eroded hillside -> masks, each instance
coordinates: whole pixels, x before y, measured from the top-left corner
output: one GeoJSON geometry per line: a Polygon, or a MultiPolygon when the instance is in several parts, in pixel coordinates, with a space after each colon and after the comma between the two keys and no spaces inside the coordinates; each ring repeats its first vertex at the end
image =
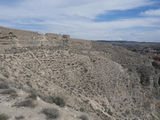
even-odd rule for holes
{"type": "MultiPolygon", "coordinates": [[[[76,39],[72,39],[67,35],[60,35],[48,33],[49,34],[40,34],[33,32],[10,29],[0,27],[0,75],[1,81],[9,84],[14,89],[18,91],[33,92],[39,97],[39,99],[47,104],[52,104],[49,98],[52,96],[59,96],[63,98],[66,103],[65,107],[59,109],[65,113],[56,119],[64,120],[66,115],[65,111],[72,112],[67,119],[82,119],[78,116],[81,114],[87,114],[89,120],[122,120],[126,119],[133,120],[145,120],[160,119],[160,104],[159,100],[160,96],[159,89],[160,85],[159,84],[160,73],[152,67],[151,60],[146,57],[129,51],[123,48],[111,45],[107,43],[96,42],[76,39]]],[[[8,114],[4,109],[0,109],[0,113],[8,114]]],[[[15,115],[8,113],[9,117],[13,119],[15,115]]],[[[37,112],[37,108],[29,108],[33,109],[37,112]]],[[[35,116],[29,118],[35,120],[35,116]]],[[[2,103],[7,101],[1,99],[2,103]]],[[[15,106],[9,106],[14,109],[15,106]]],[[[38,119],[38,113],[35,113],[38,119]]],[[[0,95],[0,97],[4,97],[4,95],[0,95]]],[[[8,105],[6,103],[2,106],[8,105]]]]}

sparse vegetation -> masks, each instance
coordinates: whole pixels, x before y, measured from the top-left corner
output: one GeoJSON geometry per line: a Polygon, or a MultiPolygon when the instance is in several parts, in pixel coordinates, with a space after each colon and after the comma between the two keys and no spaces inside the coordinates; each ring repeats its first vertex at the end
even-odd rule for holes
{"type": "Polygon", "coordinates": [[[153,56],[153,59],[157,61],[160,61],[160,56],[153,56]]]}
{"type": "Polygon", "coordinates": [[[160,62],[154,61],[152,62],[152,66],[156,68],[156,69],[160,69],[160,62]]]}
{"type": "Polygon", "coordinates": [[[0,114],[0,120],[8,120],[10,118],[5,114],[0,114]]]}
{"type": "Polygon", "coordinates": [[[0,82],[4,82],[4,79],[2,78],[0,78],[0,82]]]}
{"type": "Polygon", "coordinates": [[[80,108],[80,111],[83,112],[86,110],[84,108],[80,108]]]}
{"type": "Polygon", "coordinates": [[[27,99],[23,101],[15,105],[15,106],[20,107],[28,107],[33,108],[37,105],[34,104],[34,100],[32,99],[27,99]]]}
{"type": "Polygon", "coordinates": [[[7,78],[9,78],[9,73],[7,72],[2,74],[4,75],[3,76],[7,78]]]}
{"type": "Polygon", "coordinates": [[[9,89],[2,91],[0,94],[5,94],[3,95],[8,94],[12,94],[16,93],[16,91],[12,89],[9,89]]]}
{"type": "Polygon", "coordinates": [[[60,115],[58,110],[54,108],[46,108],[48,109],[44,109],[43,108],[42,113],[46,115],[47,119],[57,119],[60,115]]]}
{"type": "Polygon", "coordinates": [[[18,94],[16,93],[12,93],[11,95],[10,93],[10,98],[16,99],[14,98],[18,97],[18,94]]]}
{"type": "Polygon", "coordinates": [[[24,116],[16,116],[15,118],[16,120],[20,120],[24,119],[24,116]]]}
{"type": "Polygon", "coordinates": [[[112,116],[113,114],[113,113],[109,108],[108,113],[108,114],[112,116]]]}
{"type": "Polygon", "coordinates": [[[26,99],[31,99],[36,100],[37,99],[37,95],[36,94],[32,92],[26,99]]]}
{"type": "Polygon", "coordinates": [[[15,106],[20,107],[29,107],[34,108],[36,106],[34,101],[37,99],[37,95],[33,93],[32,93],[26,97],[25,100],[15,105],[15,106]]]}
{"type": "Polygon", "coordinates": [[[65,100],[63,100],[65,99],[59,96],[55,96],[57,97],[50,97],[51,101],[50,99],[51,102],[56,104],[57,105],[61,107],[64,107],[66,104],[65,100]]]}
{"type": "Polygon", "coordinates": [[[82,120],[89,120],[88,116],[86,115],[81,115],[79,118],[82,120]]]}
{"type": "Polygon", "coordinates": [[[87,68],[84,68],[84,73],[87,73],[88,72],[87,68]]]}
{"type": "Polygon", "coordinates": [[[0,89],[8,89],[10,87],[8,85],[4,83],[0,83],[0,89]]]}

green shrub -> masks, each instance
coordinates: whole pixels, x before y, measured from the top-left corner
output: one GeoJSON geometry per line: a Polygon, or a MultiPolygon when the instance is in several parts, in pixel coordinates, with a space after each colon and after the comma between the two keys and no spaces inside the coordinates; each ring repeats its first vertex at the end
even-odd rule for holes
{"type": "Polygon", "coordinates": [[[66,104],[64,98],[57,96],[55,97],[51,97],[51,102],[56,104],[57,105],[61,107],[64,107],[66,104]]]}
{"type": "Polygon", "coordinates": [[[31,93],[27,98],[27,99],[31,99],[36,100],[37,99],[37,95],[33,93],[31,93]]]}
{"type": "Polygon", "coordinates": [[[160,56],[154,56],[153,59],[156,60],[160,61],[160,56]]]}
{"type": "Polygon", "coordinates": [[[81,115],[79,118],[82,120],[89,120],[88,116],[86,115],[81,115]]]}
{"type": "Polygon", "coordinates": [[[153,61],[152,64],[152,66],[156,68],[156,69],[160,69],[160,63],[159,63],[155,61],[153,61]]]}
{"type": "Polygon", "coordinates": [[[44,101],[51,104],[55,103],[57,105],[61,107],[64,107],[66,104],[65,99],[62,97],[57,96],[55,97],[51,96],[47,96],[39,95],[40,98],[44,101]]]}
{"type": "Polygon", "coordinates": [[[8,120],[10,118],[8,116],[4,114],[0,114],[0,120],[8,120]]]}
{"type": "Polygon", "coordinates": [[[8,89],[10,87],[8,85],[4,83],[0,83],[0,89],[8,89]]]}
{"type": "Polygon", "coordinates": [[[60,115],[58,110],[54,108],[46,108],[48,109],[44,109],[43,108],[42,113],[46,115],[47,119],[57,119],[60,115]]]}
{"type": "Polygon", "coordinates": [[[20,120],[24,119],[24,116],[16,116],[15,118],[16,120],[20,120]]]}

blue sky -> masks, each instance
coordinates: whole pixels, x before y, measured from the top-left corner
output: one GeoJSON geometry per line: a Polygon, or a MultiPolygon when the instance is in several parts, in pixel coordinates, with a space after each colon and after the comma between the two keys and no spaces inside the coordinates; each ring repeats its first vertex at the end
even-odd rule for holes
{"type": "Polygon", "coordinates": [[[79,1],[73,0],[16,0],[0,0],[0,26],[30,30],[37,31],[41,33],[51,32],[61,34],[70,34],[74,38],[78,38],[94,40],[117,40],[140,41],[146,41],[152,42],[150,41],[160,42],[160,0],[83,0],[79,1]]]}

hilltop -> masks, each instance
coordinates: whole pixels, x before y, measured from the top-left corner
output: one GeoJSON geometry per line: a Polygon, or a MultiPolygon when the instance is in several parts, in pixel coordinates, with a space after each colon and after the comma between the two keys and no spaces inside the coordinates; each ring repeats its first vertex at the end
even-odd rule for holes
{"type": "Polygon", "coordinates": [[[16,116],[21,116],[25,120],[40,120],[49,119],[46,115],[53,116],[45,109],[52,108],[55,114],[59,111],[55,118],[59,120],[64,120],[68,119],[73,120],[122,120],[126,119],[133,120],[152,120],[160,118],[160,92],[159,94],[160,86],[160,70],[155,68],[152,64],[152,60],[147,56],[132,52],[122,47],[113,45],[108,43],[69,38],[71,37],[68,35],[60,35],[51,33],[41,34],[37,33],[37,32],[18,30],[0,27],[0,109],[0,113],[7,115],[9,119],[17,119],[16,116]],[[20,103],[29,99],[26,97],[31,94],[35,94],[31,96],[36,96],[36,99],[30,98],[30,103],[33,103],[34,108],[20,103]],[[18,108],[19,104],[24,107],[18,108]],[[12,91],[11,93],[6,90],[12,91]],[[7,91],[7,96],[5,91],[7,91]]]}

